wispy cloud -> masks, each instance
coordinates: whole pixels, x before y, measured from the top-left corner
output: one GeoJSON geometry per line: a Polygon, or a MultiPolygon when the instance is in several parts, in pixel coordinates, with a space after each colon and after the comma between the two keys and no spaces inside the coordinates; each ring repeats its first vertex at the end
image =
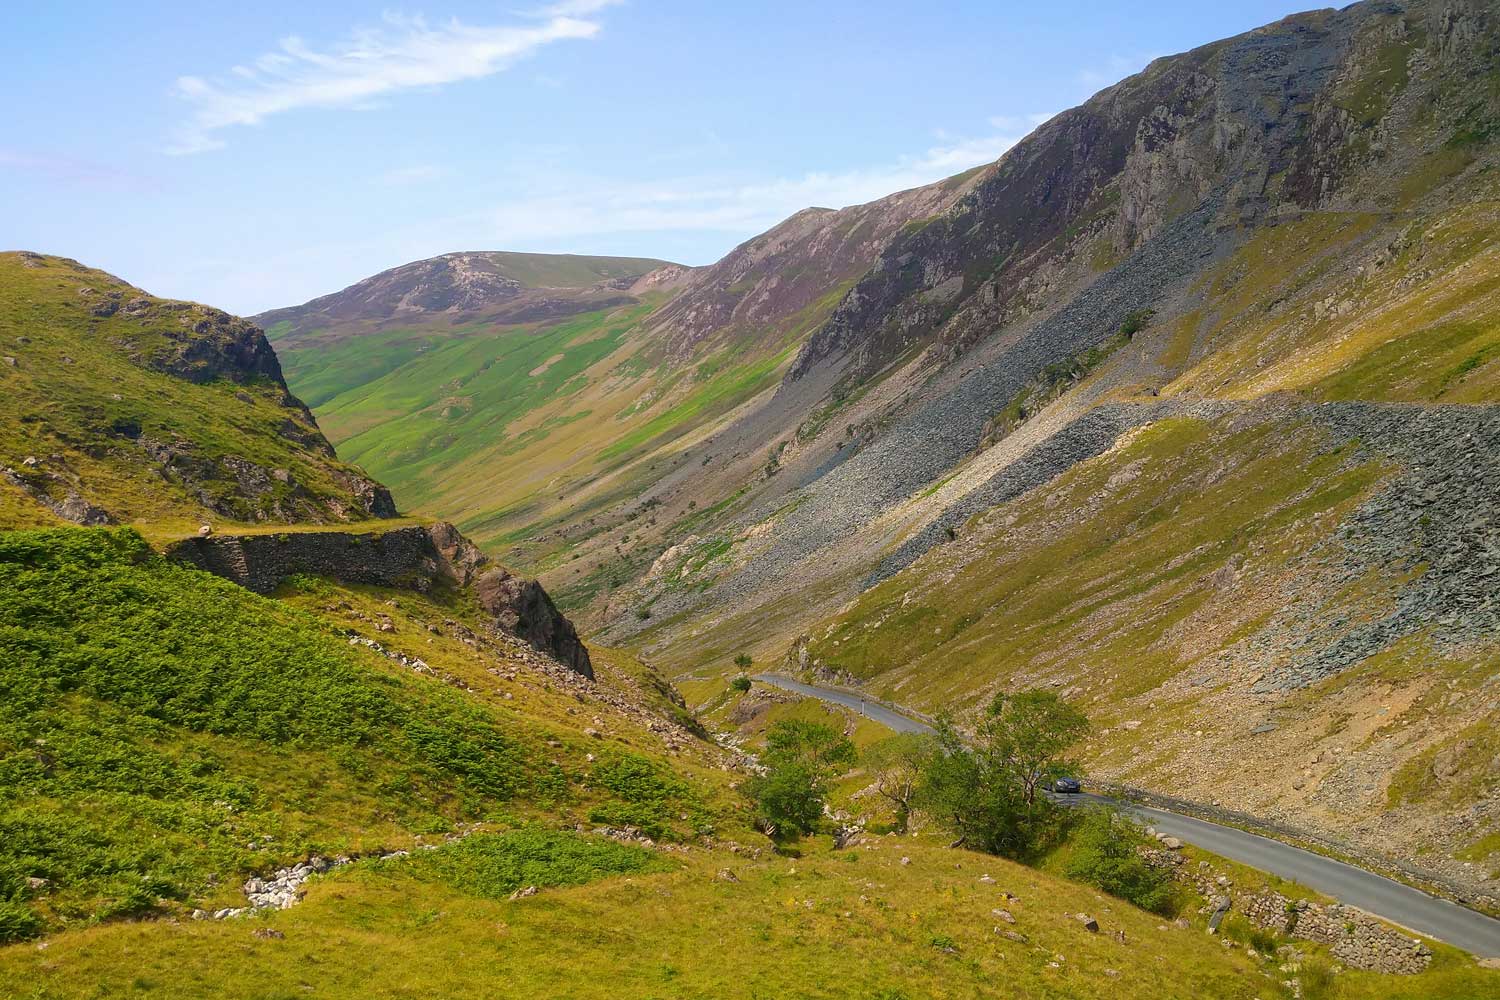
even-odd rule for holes
{"type": "Polygon", "coordinates": [[[1153,60],[1158,57],[1159,53],[1137,53],[1127,55],[1113,54],[1100,65],[1083,69],[1078,72],[1077,79],[1079,85],[1087,96],[1114,84],[1143,69],[1153,60]]]}
{"type": "Polygon", "coordinates": [[[430,182],[449,176],[451,172],[448,168],[434,164],[415,164],[386,170],[378,176],[377,181],[381,184],[389,186],[406,186],[430,182]]]}
{"type": "Polygon", "coordinates": [[[993,119],[994,134],[964,138],[946,137],[923,153],[881,165],[735,183],[722,178],[697,176],[628,184],[612,183],[606,178],[557,177],[553,183],[529,184],[523,194],[492,207],[486,238],[495,245],[518,245],[532,241],[626,233],[708,231],[752,235],[809,206],[840,207],[867,202],[901,190],[927,184],[977,166],[993,162],[1049,115],[993,119]]]}
{"type": "Polygon", "coordinates": [[[108,190],[132,190],[136,191],[157,190],[161,184],[156,179],[105,164],[78,159],[63,155],[0,149],[0,171],[30,175],[55,183],[108,190]]]}
{"type": "Polygon", "coordinates": [[[361,29],[333,47],[319,50],[295,35],[282,40],[277,48],[215,80],[192,75],[178,78],[172,92],[193,109],[166,152],[192,154],[224,147],[221,131],[236,126],[256,125],[275,115],[306,108],[358,107],[399,91],[436,86],[493,75],[532,52],[558,41],[593,38],[601,29],[600,21],[590,18],[615,0],[564,0],[533,13],[527,23],[487,26],[466,25],[456,19],[434,26],[421,17],[387,14],[380,27],[361,29]]]}

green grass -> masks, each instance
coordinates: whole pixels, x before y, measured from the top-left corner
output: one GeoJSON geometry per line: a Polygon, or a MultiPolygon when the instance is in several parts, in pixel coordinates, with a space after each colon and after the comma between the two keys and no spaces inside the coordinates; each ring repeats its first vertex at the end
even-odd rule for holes
{"type": "Polygon", "coordinates": [[[374,381],[407,364],[440,341],[433,331],[401,328],[375,331],[325,344],[316,340],[316,333],[309,335],[312,344],[301,346],[281,346],[278,350],[288,382],[296,386],[297,393],[310,407],[317,408],[347,392],[374,381]]]}
{"type": "Polygon", "coordinates": [[[459,466],[506,442],[512,422],[548,402],[583,389],[585,369],[616,351],[626,333],[653,308],[642,305],[614,311],[590,313],[541,329],[505,328],[457,337],[434,346],[390,374],[331,399],[321,407],[318,415],[347,458],[362,463],[406,501],[420,506],[443,489],[433,471],[459,466]]]}
{"type": "Polygon", "coordinates": [[[452,689],[375,670],[325,623],[216,578],[160,559],[133,530],[60,530],[0,534],[0,676],[0,898],[23,892],[27,877],[50,880],[41,908],[63,922],[152,910],[163,900],[187,900],[209,892],[217,876],[266,867],[274,859],[351,839],[350,824],[380,830],[474,817],[518,796],[557,789],[558,772],[534,758],[525,739],[452,689]]]}
{"type": "MultiPolygon", "coordinates": [[[[41,1000],[118,995],[244,1000],[289,997],[440,997],[701,998],[980,998],[1284,1000],[1275,964],[1224,946],[1197,927],[1183,929],[1093,890],[987,856],[940,847],[923,838],[871,838],[851,851],[830,852],[823,837],[804,840],[800,858],[760,858],[709,850],[642,861],[631,849],[538,831],[519,831],[391,862],[356,865],[311,883],[307,900],[293,909],[253,921],[116,924],[55,936],[45,951],[29,946],[0,948],[0,996],[41,1000]],[[992,908],[1011,910],[1024,944],[997,935],[992,908]],[[1072,916],[1081,911],[1097,917],[1104,933],[1090,935],[1072,916]],[[540,885],[540,894],[510,902],[506,886],[540,885]],[[256,938],[259,929],[276,930],[282,938],[256,938]],[[736,881],[715,877],[726,868],[736,881]]],[[[1441,948],[1432,971],[1408,978],[1341,971],[1336,977],[1343,1000],[1482,997],[1492,995],[1498,977],[1441,948]]]]}
{"type": "Polygon", "coordinates": [[[798,345],[791,345],[779,353],[718,370],[695,387],[673,406],[617,439],[602,451],[601,456],[606,459],[617,458],[651,443],[658,444],[684,432],[705,417],[720,414],[772,383],[780,369],[791,357],[798,345]]]}
{"type": "Polygon", "coordinates": [[[493,842],[430,852],[440,859],[416,858],[347,870],[315,882],[305,903],[261,921],[117,925],[54,938],[44,953],[31,948],[0,949],[0,997],[15,983],[37,1000],[110,994],[237,998],[438,996],[454,998],[510,996],[699,998],[805,997],[1012,998],[1117,996],[1123,982],[1138,996],[1248,1000],[1278,996],[1245,957],[1195,932],[1158,928],[1159,919],[1121,904],[1100,908],[1093,893],[992,859],[924,844],[875,843],[875,850],[858,850],[858,863],[807,842],[803,858],[752,860],[720,852],[684,855],[656,871],[631,871],[617,861],[582,866],[544,851],[543,877],[561,868],[591,878],[586,884],[544,889],[536,896],[509,902],[503,887],[524,881],[511,852],[493,842]],[[998,888],[977,881],[988,870],[1022,899],[1010,905],[1030,943],[1007,942],[991,931],[998,888]],[[1082,931],[1064,910],[1097,912],[1106,929],[1124,929],[1128,944],[1082,931]],[[285,938],[263,941],[251,935],[258,926],[277,929],[285,938]],[[715,878],[722,867],[735,871],[737,882],[715,878]],[[432,867],[452,872],[445,878],[432,878],[432,867]]]}

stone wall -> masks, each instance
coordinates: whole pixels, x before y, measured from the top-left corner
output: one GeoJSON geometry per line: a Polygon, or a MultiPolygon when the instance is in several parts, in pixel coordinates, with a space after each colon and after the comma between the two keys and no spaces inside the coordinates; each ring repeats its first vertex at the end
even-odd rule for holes
{"type": "Polygon", "coordinates": [[[1338,904],[1324,904],[1292,899],[1271,889],[1244,895],[1232,895],[1232,881],[1218,872],[1206,861],[1192,865],[1173,849],[1143,849],[1142,856],[1151,866],[1170,870],[1177,880],[1186,883],[1207,900],[1209,909],[1218,912],[1238,911],[1254,925],[1284,936],[1328,945],[1334,958],[1352,968],[1391,974],[1413,974],[1425,971],[1432,959],[1432,951],[1418,939],[1406,935],[1358,909],[1338,904]]]}
{"type": "Polygon", "coordinates": [[[1235,901],[1235,905],[1256,925],[1291,937],[1329,945],[1333,957],[1354,968],[1390,973],[1412,974],[1424,971],[1431,962],[1432,953],[1420,940],[1406,936],[1355,909],[1337,904],[1324,905],[1302,900],[1293,901],[1278,892],[1267,891],[1235,901]]]}
{"type": "Polygon", "coordinates": [[[520,637],[583,676],[593,678],[590,658],[572,623],[560,613],[540,584],[489,564],[488,559],[451,524],[439,523],[430,526],[361,532],[324,531],[202,536],[178,542],[166,549],[168,558],[219,575],[257,593],[270,594],[289,576],[304,574],[323,577],[343,583],[408,589],[426,593],[436,588],[472,588],[481,606],[494,620],[495,626],[520,637]]]}

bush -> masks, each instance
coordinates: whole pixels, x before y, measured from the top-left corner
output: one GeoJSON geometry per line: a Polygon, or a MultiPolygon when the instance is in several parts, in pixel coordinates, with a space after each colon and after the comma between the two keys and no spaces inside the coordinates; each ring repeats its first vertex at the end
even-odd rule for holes
{"type": "Polygon", "coordinates": [[[752,686],[751,678],[744,676],[738,676],[733,679],[730,684],[731,690],[742,694],[748,692],[752,686]]]}
{"type": "Polygon", "coordinates": [[[592,822],[624,827],[634,827],[655,840],[680,840],[680,834],[669,825],[676,816],[685,813],[695,816],[701,826],[704,819],[702,805],[690,787],[646,758],[633,754],[625,753],[600,763],[594,770],[593,780],[612,795],[612,799],[594,807],[589,815],[592,822]]]}
{"type": "Polygon", "coordinates": [[[390,871],[413,874],[419,879],[439,881],[476,896],[503,899],[519,888],[576,885],[615,875],[662,869],[664,863],[650,850],[602,838],[531,827],[499,834],[476,834],[393,864],[390,871]]]}
{"type": "Polygon", "coordinates": [[[748,670],[752,664],[752,659],[748,654],[740,653],[735,656],[733,661],[736,667],[743,671],[748,670]]]}
{"type": "Polygon", "coordinates": [[[1134,310],[1127,314],[1120,327],[1120,335],[1130,337],[1146,327],[1155,314],[1155,310],[1149,307],[1134,310]]]}
{"type": "Polygon", "coordinates": [[[767,771],[746,783],[745,790],[756,806],[757,819],[762,829],[774,837],[813,832],[821,821],[828,785],[837,774],[855,762],[855,746],[845,735],[827,725],[797,720],[781,720],[767,732],[767,748],[760,760],[767,771]]]}
{"type": "Polygon", "coordinates": [[[41,918],[27,906],[17,901],[0,900],[0,943],[7,943],[25,940],[39,935],[44,927],[41,918]]]}
{"type": "Polygon", "coordinates": [[[1066,866],[1067,876],[1087,883],[1152,912],[1168,915],[1173,911],[1175,893],[1170,874],[1147,864],[1137,850],[1148,843],[1147,838],[1131,821],[1111,810],[1097,808],[1088,810],[1077,826],[1071,855],[1066,866]]]}

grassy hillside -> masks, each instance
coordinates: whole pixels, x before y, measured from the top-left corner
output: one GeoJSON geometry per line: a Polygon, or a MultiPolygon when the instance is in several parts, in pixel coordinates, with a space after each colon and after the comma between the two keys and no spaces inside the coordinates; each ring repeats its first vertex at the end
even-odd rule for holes
{"type": "MultiPolygon", "coordinates": [[[[579,864],[579,849],[538,851],[534,843],[514,840],[438,851],[430,858],[354,866],[314,883],[306,902],[287,912],[248,922],[110,925],[54,939],[47,950],[0,949],[0,981],[28,984],[20,997],[57,998],[94,995],[97,989],[163,996],[267,997],[311,992],[328,997],[408,996],[733,997],[1027,997],[1280,998],[1290,996],[1276,963],[1097,894],[1010,863],[921,842],[876,841],[852,850],[753,860],[711,851],[672,855],[631,874],[638,858],[611,854],[579,864]],[[577,882],[603,873],[614,876],[573,888],[545,888],[533,898],[506,900],[509,885],[577,882]],[[991,910],[1001,903],[1015,912],[1020,943],[996,934],[991,910]],[[1072,914],[1096,914],[1104,932],[1087,934],[1072,914]]],[[[1495,976],[1446,951],[1431,971],[1411,978],[1343,971],[1319,997],[1448,1000],[1489,996],[1495,976]]]]}
{"type": "Polygon", "coordinates": [[[608,280],[637,277],[670,263],[659,259],[565,254],[546,254],[495,251],[482,253],[483,257],[498,273],[516,280],[526,287],[551,288],[567,288],[584,287],[608,280]]]}
{"type": "MultiPolygon", "coordinates": [[[[0,533],[0,676],[0,894],[15,925],[33,929],[232,902],[239,878],[308,857],[399,846],[476,823],[514,823],[529,815],[627,817],[665,837],[683,837],[716,823],[717,781],[695,781],[691,761],[667,769],[629,746],[664,752],[644,713],[631,716],[600,702],[593,710],[613,738],[606,743],[582,735],[574,697],[556,691],[519,644],[484,637],[464,592],[417,595],[304,580],[278,600],[262,598],[210,575],[165,562],[129,529],[0,533]],[[426,666],[417,672],[348,639],[364,631],[380,634],[384,647],[421,657],[426,666]]],[[[636,684],[612,670],[616,684],[636,684]]]]}
{"type": "Polygon", "coordinates": [[[56,522],[55,509],[74,497],[115,521],[187,522],[226,518],[237,521],[349,520],[369,517],[374,486],[356,468],[338,461],[308,412],[287,391],[273,353],[257,329],[209,307],[154,298],[109,275],[60,258],[10,252],[0,255],[0,391],[8,401],[0,422],[0,526],[56,522]]]}

